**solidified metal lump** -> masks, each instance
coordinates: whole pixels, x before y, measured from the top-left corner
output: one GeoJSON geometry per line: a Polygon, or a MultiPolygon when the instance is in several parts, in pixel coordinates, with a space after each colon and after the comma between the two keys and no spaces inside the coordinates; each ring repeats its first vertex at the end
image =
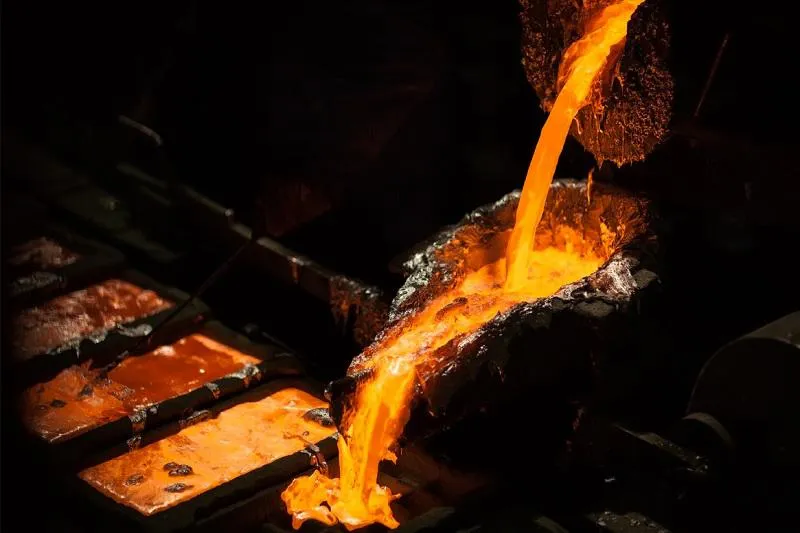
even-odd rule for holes
{"type": "Polygon", "coordinates": [[[188,476],[194,473],[192,467],[186,464],[180,464],[168,470],[168,475],[173,477],[184,476],[188,476]]]}
{"type": "Polygon", "coordinates": [[[139,484],[143,481],[145,476],[142,474],[134,474],[127,478],[124,482],[126,486],[134,486],[139,484]]]}
{"type": "MultiPolygon", "coordinates": [[[[644,159],[666,135],[671,118],[675,84],[667,64],[671,35],[665,12],[664,0],[646,0],[636,11],[630,21],[625,45],[614,66],[596,82],[591,103],[579,112],[570,132],[598,161],[609,160],[619,165],[644,159]]],[[[576,2],[572,0],[520,0],[522,29],[522,61],[528,81],[535,90],[545,110],[550,111],[557,94],[558,72],[563,52],[581,36],[588,21],[612,1],[576,2]]]]}
{"type": "Polygon", "coordinates": [[[238,371],[230,374],[227,376],[229,377],[241,379],[245,388],[248,388],[253,381],[260,381],[262,374],[260,368],[253,364],[247,364],[238,371]]]}
{"type": "Polygon", "coordinates": [[[216,383],[210,382],[204,385],[211,392],[212,396],[215,400],[220,398],[221,394],[221,392],[220,388],[216,383]]]}
{"type": "MultiPolygon", "coordinates": [[[[135,391],[129,387],[123,386],[115,387],[111,394],[113,396],[119,400],[124,401],[132,395],[133,395],[135,391]]],[[[110,384],[110,380],[103,380],[106,381],[110,384]]]]}
{"type": "Polygon", "coordinates": [[[185,417],[179,420],[179,426],[182,428],[188,427],[212,418],[213,416],[212,412],[208,410],[199,410],[201,411],[192,412],[188,413],[185,417]]]}
{"type": "Polygon", "coordinates": [[[126,444],[129,450],[132,451],[140,448],[142,442],[142,438],[141,434],[137,434],[127,440],[126,444]]]}
{"type": "Polygon", "coordinates": [[[141,433],[145,429],[147,418],[147,414],[146,410],[139,410],[130,415],[129,416],[133,433],[141,433]]]}
{"type": "Polygon", "coordinates": [[[67,405],[65,401],[59,399],[55,399],[50,402],[50,406],[56,408],[61,408],[67,405]]]}
{"type": "Polygon", "coordinates": [[[334,427],[334,422],[327,408],[315,408],[306,412],[303,417],[305,420],[312,421],[321,425],[324,427],[334,427]]]}
{"type": "Polygon", "coordinates": [[[116,330],[118,333],[127,337],[143,337],[149,335],[153,329],[152,325],[144,323],[145,324],[140,324],[134,327],[117,326],[116,330]]]}
{"type": "Polygon", "coordinates": [[[188,489],[190,489],[194,486],[180,482],[166,486],[164,489],[166,492],[173,493],[181,493],[188,489]]]}

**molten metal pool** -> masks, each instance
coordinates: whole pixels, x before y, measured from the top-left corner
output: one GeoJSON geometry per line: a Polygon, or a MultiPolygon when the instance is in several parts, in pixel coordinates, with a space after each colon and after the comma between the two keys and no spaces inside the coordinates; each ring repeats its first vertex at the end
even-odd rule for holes
{"type": "Polygon", "coordinates": [[[88,365],[74,366],[64,370],[51,380],[34,386],[25,391],[23,398],[23,419],[28,429],[46,441],[55,443],[77,436],[103,424],[131,415],[136,411],[188,392],[209,382],[242,369],[247,365],[259,364],[259,360],[199,334],[192,334],[170,345],[165,345],[143,355],[125,359],[109,373],[106,379],[99,379],[99,371],[90,369],[88,365]]]}

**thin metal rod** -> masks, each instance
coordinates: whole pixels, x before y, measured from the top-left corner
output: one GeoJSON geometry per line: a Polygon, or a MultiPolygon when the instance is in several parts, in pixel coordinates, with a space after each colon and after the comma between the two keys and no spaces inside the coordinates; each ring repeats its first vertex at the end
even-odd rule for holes
{"type": "MultiPolygon", "coordinates": [[[[179,305],[146,335],[142,337],[130,348],[122,352],[110,363],[101,369],[98,377],[103,378],[114,368],[131,355],[149,346],[157,333],[196,300],[203,295],[208,288],[233,265],[246,249],[256,242],[263,234],[254,226],[249,239],[238,248],[209,276],[203,282],[193,294],[179,305]]],[[[125,115],[118,116],[120,123],[142,134],[155,143],[166,178],[176,183],[175,176],[164,151],[164,145],[162,137],[151,128],[125,115]]]]}
{"type": "Polygon", "coordinates": [[[709,90],[712,84],[731,35],[728,31],[724,36],[722,41],[719,47],[715,58],[708,75],[699,100],[695,109],[693,117],[696,118],[698,117],[709,90]]]}
{"type": "Polygon", "coordinates": [[[119,122],[124,125],[133,128],[151,139],[157,147],[163,146],[163,139],[158,133],[145,125],[125,115],[120,115],[118,118],[119,122]]]}
{"type": "Polygon", "coordinates": [[[116,357],[114,361],[105,366],[100,372],[99,376],[104,377],[115,367],[132,354],[150,345],[156,334],[165,326],[196,300],[201,297],[208,288],[223,274],[228,270],[251,244],[257,241],[257,237],[255,233],[230,256],[209,276],[204,281],[197,290],[193,293],[160,322],[146,335],[140,338],[131,348],[127,349],[116,357]]]}

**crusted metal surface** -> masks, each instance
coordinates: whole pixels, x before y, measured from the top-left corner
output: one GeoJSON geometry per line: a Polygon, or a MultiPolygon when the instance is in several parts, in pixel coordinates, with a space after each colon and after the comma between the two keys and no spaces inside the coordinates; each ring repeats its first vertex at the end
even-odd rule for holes
{"type": "MultiPolygon", "coordinates": [[[[646,0],[635,12],[629,24],[628,34],[623,50],[612,51],[612,62],[593,88],[591,103],[580,110],[570,132],[599,161],[610,160],[619,165],[644,159],[667,134],[672,112],[674,93],[674,81],[668,65],[671,34],[664,0],[646,0]]],[[[612,0],[520,0],[522,31],[522,61],[527,77],[546,111],[550,110],[557,96],[558,72],[563,52],[580,37],[587,22],[612,0]]]]}
{"type": "Polygon", "coordinates": [[[62,276],[48,272],[34,272],[32,274],[18,278],[11,283],[9,289],[9,293],[11,297],[16,297],[22,294],[44,288],[50,286],[62,286],[67,284],[62,276]]]}
{"type": "Polygon", "coordinates": [[[374,338],[386,321],[388,310],[381,291],[375,287],[366,285],[345,276],[333,276],[330,280],[330,299],[331,311],[336,322],[346,330],[348,326],[352,327],[353,339],[361,346],[367,345],[374,338]]]}
{"type": "MultiPolygon", "coordinates": [[[[496,384],[510,392],[517,386],[524,388],[547,382],[554,382],[577,368],[585,369],[595,364],[601,353],[624,337],[638,312],[638,302],[644,291],[657,285],[658,277],[654,271],[656,239],[650,230],[650,215],[646,202],[623,192],[599,185],[593,187],[590,200],[584,182],[564,180],[553,183],[536,237],[537,247],[559,246],[557,228],[566,225],[582,232],[589,246],[613,251],[605,264],[592,275],[564,287],[552,296],[531,302],[523,302],[500,314],[473,332],[453,340],[441,348],[434,357],[450,362],[429,375],[419,370],[417,400],[426,416],[456,415],[476,402],[493,399],[488,390],[496,384]],[[489,389],[474,384],[489,381],[489,389]]],[[[478,209],[453,226],[435,236],[427,248],[411,257],[405,264],[408,278],[393,302],[388,322],[373,344],[354,360],[347,378],[332,385],[332,416],[337,420],[356,387],[356,383],[367,376],[358,373],[361,364],[382,341],[396,334],[417,311],[458,283],[466,273],[502,257],[512,228],[519,192],[513,192],[495,203],[478,209]]]]}

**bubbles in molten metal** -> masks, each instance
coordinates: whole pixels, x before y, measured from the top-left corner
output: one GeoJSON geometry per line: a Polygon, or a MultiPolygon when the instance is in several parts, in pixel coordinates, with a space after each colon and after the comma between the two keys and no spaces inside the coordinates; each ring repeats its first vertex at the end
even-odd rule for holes
{"type": "Polygon", "coordinates": [[[346,412],[340,428],[339,449],[340,479],[329,478],[318,471],[294,480],[281,496],[296,528],[309,518],[331,525],[340,522],[350,531],[376,522],[391,528],[399,526],[389,507],[394,497],[388,489],[377,484],[380,461],[397,459],[391,450],[409,417],[415,384],[425,376],[440,370],[450,362],[436,351],[446,344],[477,331],[484,324],[521,302],[527,302],[552,295],[560,288],[595,272],[610,255],[611,250],[602,256],[589,252],[580,235],[566,227],[560,228],[562,246],[533,250],[534,234],[540,220],[557,162],[572,120],[587,99],[594,80],[605,65],[612,48],[624,40],[629,19],[642,0],[621,0],[607,8],[588,26],[586,35],[567,50],[562,68],[566,80],[544,127],[527,176],[517,211],[516,223],[507,247],[508,266],[505,258],[469,274],[453,289],[435,299],[413,316],[399,322],[351,364],[350,373],[370,369],[370,377],[359,384],[353,404],[346,412]]]}

